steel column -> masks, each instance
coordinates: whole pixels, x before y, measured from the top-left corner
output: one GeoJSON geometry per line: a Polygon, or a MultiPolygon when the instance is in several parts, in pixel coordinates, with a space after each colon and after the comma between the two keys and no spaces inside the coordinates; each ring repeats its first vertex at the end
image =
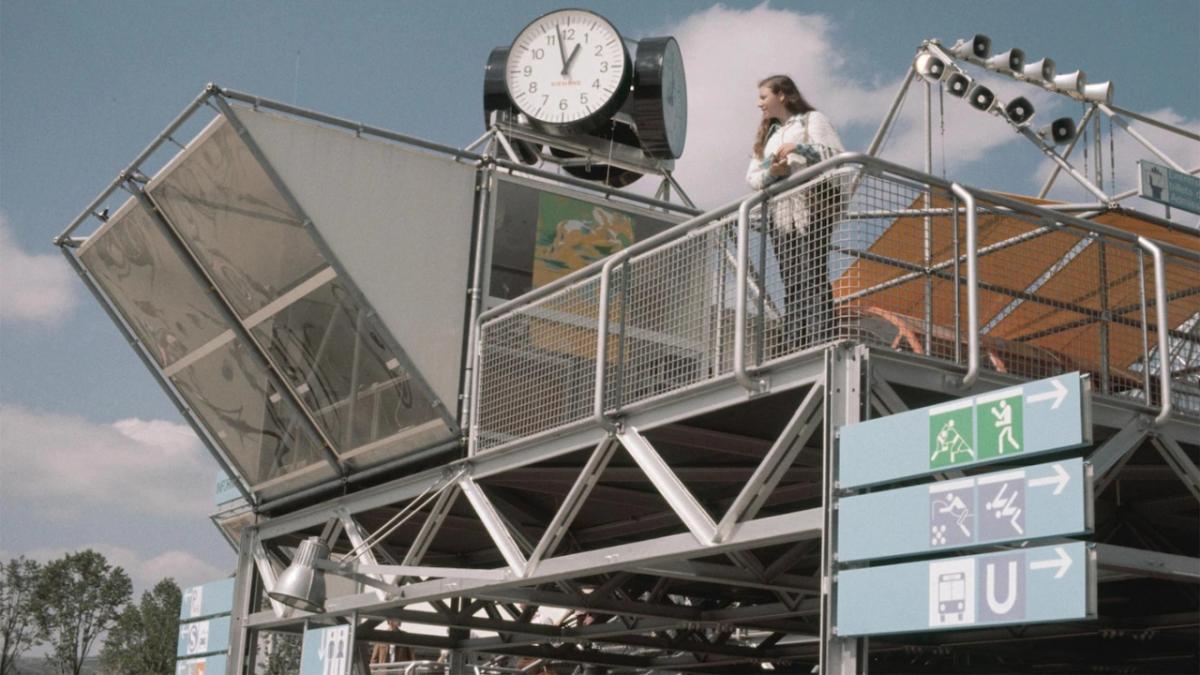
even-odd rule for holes
{"type": "Polygon", "coordinates": [[[248,527],[243,530],[240,538],[234,588],[226,671],[227,675],[254,675],[250,669],[253,659],[250,655],[250,648],[253,643],[249,620],[253,613],[252,602],[255,596],[254,574],[256,562],[254,552],[258,545],[257,534],[253,527],[248,527]]]}
{"type": "Polygon", "coordinates": [[[838,488],[836,480],[839,449],[837,434],[841,426],[858,422],[861,418],[861,361],[867,354],[865,347],[858,346],[851,348],[838,347],[826,351],[827,376],[825,385],[824,444],[823,466],[824,474],[823,507],[824,535],[822,539],[821,566],[820,627],[820,668],[823,675],[852,675],[866,672],[866,639],[837,638],[836,631],[837,514],[836,505],[838,488]]]}

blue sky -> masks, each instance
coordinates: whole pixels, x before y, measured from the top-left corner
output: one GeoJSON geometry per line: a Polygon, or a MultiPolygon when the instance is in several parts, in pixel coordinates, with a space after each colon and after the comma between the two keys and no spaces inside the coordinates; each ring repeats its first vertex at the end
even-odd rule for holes
{"type": "MultiPolygon", "coordinates": [[[[0,0],[0,268],[6,268],[0,300],[0,559],[23,553],[44,556],[83,545],[104,547],[144,585],[170,572],[190,583],[231,569],[233,555],[208,522],[213,466],[152,379],[49,242],[194,96],[207,81],[453,145],[463,145],[482,133],[481,94],[483,64],[491,48],[508,43],[529,20],[562,4],[542,2],[72,2],[0,0]]],[[[1032,59],[1050,55],[1062,70],[1084,69],[1092,81],[1113,80],[1118,104],[1196,128],[1200,119],[1200,2],[842,2],[795,3],[574,2],[604,14],[628,37],[677,34],[684,50],[691,100],[688,148],[679,165],[680,180],[694,194],[731,199],[744,191],[741,175],[754,120],[754,80],[774,72],[791,72],[816,105],[830,113],[849,149],[865,149],[916,49],[924,38],[953,39],[983,31],[1001,50],[1021,46],[1032,59]]],[[[947,100],[946,172],[967,183],[1019,192],[1035,191],[1046,162],[1001,123],[947,100]]],[[[884,156],[912,163],[920,155],[919,98],[913,96],[884,156]]],[[[995,84],[1004,96],[1031,95],[1045,123],[1056,113],[1078,115],[1078,105],[1010,81],[995,84]]],[[[1139,151],[1118,139],[1117,183],[1128,186],[1139,151]]],[[[1200,164],[1196,144],[1170,147],[1189,168],[1200,164]]],[[[1062,198],[1080,200],[1083,192],[1064,186],[1062,198]]]]}

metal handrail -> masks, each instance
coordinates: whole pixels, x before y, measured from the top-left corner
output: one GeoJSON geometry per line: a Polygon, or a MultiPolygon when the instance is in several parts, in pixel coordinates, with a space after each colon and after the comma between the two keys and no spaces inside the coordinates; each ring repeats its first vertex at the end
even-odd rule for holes
{"type": "Polygon", "coordinates": [[[760,391],[760,384],[751,379],[747,371],[745,361],[746,305],[746,297],[748,281],[748,249],[749,211],[756,205],[765,201],[769,195],[765,192],[761,192],[748,198],[740,205],[738,213],[737,235],[736,282],[733,369],[736,381],[752,393],[760,391]]]}
{"type": "MultiPolygon", "coordinates": [[[[587,280],[599,279],[600,291],[595,379],[591,416],[596,424],[611,431],[615,426],[606,409],[607,355],[611,329],[608,315],[612,270],[632,257],[693,233],[737,211],[738,247],[735,268],[737,283],[735,303],[733,377],[738,384],[753,393],[762,388],[752,375],[745,354],[747,328],[746,292],[749,284],[749,218],[752,209],[773,196],[786,192],[824,174],[852,165],[872,173],[888,174],[952,193],[965,203],[961,211],[966,212],[966,246],[968,310],[967,340],[969,353],[966,372],[960,385],[965,388],[977,383],[981,367],[981,330],[979,325],[978,212],[980,201],[985,201],[991,209],[1036,219],[1053,228],[1072,228],[1140,246],[1156,257],[1156,277],[1165,279],[1158,286],[1160,324],[1166,327],[1165,255],[1200,263],[1200,252],[1162,242],[1148,242],[1134,233],[988,191],[971,188],[889,162],[857,153],[844,153],[812,166],[764,189],[683,222],[650,238],[641,241],[603,260],[595,262],[553,282],[482,313],[477,319],[482,326],[587,280]]],[[[1158,418],[1163,421],[1170,413],[1170,373],[1160,373],[1163,384],[1165,410],[1158,418]]],[[[1159,331],[1160,345],[1167,339],[1166,331],[1159,331]]]]}
{"type": "Polygon", "coordinates": [[[979,355],[979,335],[978,282],[977,206],[975,196],[967,189],[957,183],[953,183],[950,190],[964,202],[966,215],[967,300],[968,318],[967,336],[968,342],[968,369],[961,383],[963,389],[972,386],[978,378],[980,364],[979,355]]]}
{"type": "Polygon", "coordinates": [[[627,258],[628,254],[617,254],[605,261],[601,269],[599,289],[597,344],[597,351],[593,412],[594,419],[598,425],[611,431],[614,425],[609,421],[605,413],[606,368],[607,364],[608,338],[609,292],[612,268],[627,258]]]}
{"type": "MultiPolygon", "coordinates": [[[[1161,246],[1143,237],[1138,236],[1138,245],[1150,253],[1154,260],[1155,300],[1157,331],[1161,409],[1155,420],[1155,425],[1162,425],[1168,420],[1172,412],[1171,389],[1168,338],[1169,325],[1168,320],[1165,269],[1161,246]]],[[[1147,352],[1144,363],[1145,367],[1149,368],[1150,359],[1147,352]]]]}

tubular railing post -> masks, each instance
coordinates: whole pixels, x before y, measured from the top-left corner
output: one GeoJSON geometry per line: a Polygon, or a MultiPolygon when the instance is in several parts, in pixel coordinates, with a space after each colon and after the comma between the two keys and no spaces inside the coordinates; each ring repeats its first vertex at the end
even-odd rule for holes
{"type": "Polygon", "coordinates": [[[605,429],[613,430],[615,425],[605,416],[605,397],[609,323],[608,319],[609,311],[609,293],[612,268],[625,257],[619,254],[610,257],[601,268],[599,292],[598,326],[594,400],[593,398],[593,416],[596,423],[605,429]]]}
{"type": "Polygon", "coordinates": [[[733,368],[737,382],[753,394],[761,390],[761,383],[752,380],[746,370],[745,356],[746,328],[746,299],[747,285],[749,213],[752,207],[764,201],[769,195],[765,192],[760,192],[744,200],[738,210],[735,313],[733,368]]]}
{"type": "MultiPolygon", "coordinates": [[[[1165,271],[1162,250],[1157,244],[1143,237],[1138,236],[1138,245],[1150,253],[1154,261],[1155,303],[1156,315],[1161,409],[1155,420],[1155,425],[1162,425],[1168,420],[1172,411],[1170,370],[1168,340],[1169,325],[1168,321],[1165,271]]],[[[1149,369],[1149,353],[1145,357],[1145,367],[1149,369]]]]}
{"type": "Polygon", "coordinates": [[[1139,290],[1142,347],[1143,351],[1143,366],[1142,370],[1143,380],[1143,394],[1148,407],[1152,400],[1151,391],[1151,378],[1149,366],[1148,313],[1145,272],[1145,251],[1139,247],[1137,250],[1138,256],[1139,290]]]}
{"type": "Polygon", "coordinates": [[[960,241],[958,232],[959,224],[959,212],[957,195],[953,195],[952,232],[954,283],[953,305],[954,317],[954,360],[955,364],[961,364],[962,355],[961,340],[961,294],[960,241]]]}
{"type": "Polygon", "coordinates": [[[968,368],[961,384],[963,388],[971,387],[978,378],[979,364],[979,331],[978,286],[977,208],[974,195],[957,183],[952,183],[951,188],[952,192],[964,201],[966,216],[967,276],[968,350],[967,356],[968,368]]]}

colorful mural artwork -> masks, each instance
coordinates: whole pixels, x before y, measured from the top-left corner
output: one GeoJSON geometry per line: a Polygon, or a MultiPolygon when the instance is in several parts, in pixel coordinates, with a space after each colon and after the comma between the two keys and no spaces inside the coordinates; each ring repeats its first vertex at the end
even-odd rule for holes
{"type": "Polygon", "coordinates": [[[635,221],[630,215],[582,201],[550,193],[543,192],[539,196],[538,214],[533,272],[533,287],[539,287],[606,257],[631,245],[635,240],[635,221]]]}

